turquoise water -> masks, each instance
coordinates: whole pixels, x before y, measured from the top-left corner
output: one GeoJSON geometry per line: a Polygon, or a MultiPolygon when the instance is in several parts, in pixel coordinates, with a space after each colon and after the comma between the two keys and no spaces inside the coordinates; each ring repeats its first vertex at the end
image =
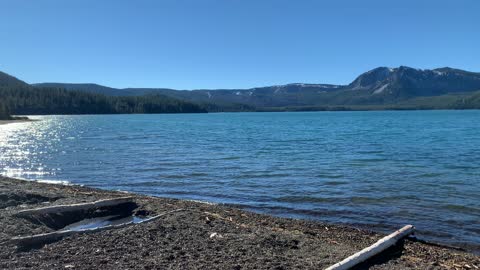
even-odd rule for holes
{"type": "Polygon", "coordinates": [[[389,231],[407,223],[414,224],[418,229],[417,237],[436,242],[478,248],[480,244],[480,111],[386,111],[380,112],[235,113],[215,114],[72,116],[45,116],[38,122],[12,124],[0,126],[0,174],[28,179],[66,181],[100,188],[125,190],[154,195],[232,204],[252,210],[282,216],[356,225],[382,231],[389,231]]]}

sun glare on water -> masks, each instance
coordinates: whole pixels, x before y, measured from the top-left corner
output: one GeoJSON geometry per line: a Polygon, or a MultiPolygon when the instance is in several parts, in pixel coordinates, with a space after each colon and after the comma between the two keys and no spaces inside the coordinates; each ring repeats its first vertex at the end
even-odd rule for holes
{"type": "Polygon", "coordinates": [[[51,118],[37,117],[31,118],[35,120],[41,121],[13,123],[4,125],[0,125],[0,174],[8,177],[23,178],[27,175],[29,179],[35,179],[39,177],[51,175],[56,170],[46,170],[45,165],[39,162],[38,155],[44,155],[48,148],[45,148],[46,145],[54,145],[58,138],[55,133],[51,128],[53,122],[51,118]]]}

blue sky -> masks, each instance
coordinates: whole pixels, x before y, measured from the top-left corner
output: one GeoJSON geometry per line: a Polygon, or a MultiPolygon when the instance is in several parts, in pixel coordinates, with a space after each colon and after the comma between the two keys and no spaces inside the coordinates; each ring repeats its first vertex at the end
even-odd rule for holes
{"type": "Polygon", "coordinates": [[[376,67],[405,65],[420,68],[431,68],[448,66],[480,72],[480,0],[445,1],[439,0],[374,1],[240,0],[165,0],[161,1],[91,0],[0,0],[0,70],[16,76],[30,83],[45,82],[92,82],[115,87],[165,87],[181,89],[216,88],[243,88],[296,82],[346,84],[363,72],[376,67]]]}

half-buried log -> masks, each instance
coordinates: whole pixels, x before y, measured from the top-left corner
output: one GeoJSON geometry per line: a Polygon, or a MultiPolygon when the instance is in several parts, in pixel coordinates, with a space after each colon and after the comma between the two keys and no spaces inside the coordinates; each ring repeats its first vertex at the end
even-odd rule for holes
{"type": "Polygon", "coordinates": [[[16,245],[21,249],[28,249],[42,246],[42,245],[60,240],[64,237],[75,234],[91,233],[114,229],[118,229],[129,226],[137,224],[141,224],[153,221],[158,219],[166,215],[177,212],[183,211],[186,209],[177,209],[175,210],[169,211],[143,220],[138,222],[130,222],[117,225],[112,225],[94,228],[90,229],[78,230],[63,230],[46,233],[35,235],[19,237],[15,237],[10,240],[10,243],[16,245]]]}
{"type": "Polygon", "coordinates": [[[407,225],[402,228],[387,236],[381,239],[374,244],[347,258],[342,261],[331,266],[324,270],[345,270],[350,269],[355,266],[361,263],[385,250],[394,245],[401,239],[413,233],[414,231],[414,225],[407,225]]]}
{"type": "Polygon", "coordinates": [[[95,202],[83,203],[67,205],[59,205],[39,208],[33,209],[23,210],[16,213],[15,215],[21,217],[26,217],[34,215],[51,214],[49,213],[62,214],[60,213],[79,211],[88,210],[97,208],[114,206],[122,204],[132,202],[134,197],[119,197],[121,198],[108,199],[96,201],[95,202]]]}

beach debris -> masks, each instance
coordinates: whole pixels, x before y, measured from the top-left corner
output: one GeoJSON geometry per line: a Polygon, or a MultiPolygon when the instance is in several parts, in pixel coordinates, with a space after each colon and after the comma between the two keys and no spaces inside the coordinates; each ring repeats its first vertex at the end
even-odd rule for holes
{"type": "Polygon", "coordinates": [[[132,202],[134,197],[122,197],[118,198],[101,200],[93,202],[65,205],[58,205],[33,209],[23,210],[16,213],[15,215],[21,217],[36,215],[48,214],[53,213],[58,214],[66,212],[70,212],[86,210],[97,208],[114,206],[122,204],[132,202]]]}
{"type": "Polygon", "coordinates": [[[42,224],[52,229],[57,230],[64,229],[72,224],[86,222],[90,220],[96,220],[104,218],[106,220],[110,219],[110,217],[116,217],[116,219],[120,219],[135,216],[141,216],[143,215],[132,212],[139,207],[132,197],[121,197],[119,198],[108,199],[91,202],[66,205],[57,205],[24,210],[19,211],[14,215],[17,217],[24,218],[36,224],[42,224]]]}
{"type": "Polygon", "coordinates": [[[222,235],[215,232],[213,233],[211,233],[209,237],[209,238],[213,239],[211,238],[223,238],[223,236],[222,235]]]}
{"type": "Polygon", "coordinates": [[[177,212],[183,211],[186,209],[177,209],[165,212],[161,214],[142,220],[138,222],[130,222],[117,225],[110,225],[91,229],[77,230],[62,230],[46,233],[29,236],[15,237],[10,240],[10,243],[17,245],[17,247],[22,248],[29,248],[41,246],[45,244],[57,241],[69,235],[78,234],[91,233],[114,229],[118,229],[129,226],[137,224],[142,224],[156,220],[166,215],[177,212]]]}
{"type": "Polygon", "coordinates": [[[381,239],[374,244],[337,263],[325,269],[326,270],[345,270],[350,269],[355,266],[380,253],[381,252],[394,245],[401,239],[413,233],[414,231],[414,225],[407,225],[389,235],[381,239]]]}
{"type": "Polygon", "coordinates": [[[339,244],[337,241],[331,240],[330,239],[326,241],[330,242],[329,243],[337,245],[339,244]]]}
{"type": "Polygon", "coordinates": [[[204,214],[210,215],[211,217],[221,219],[225,219],[225,218],[221,216],[221,215],[217,213],[213,213],[205,211],[204,214]]]}

